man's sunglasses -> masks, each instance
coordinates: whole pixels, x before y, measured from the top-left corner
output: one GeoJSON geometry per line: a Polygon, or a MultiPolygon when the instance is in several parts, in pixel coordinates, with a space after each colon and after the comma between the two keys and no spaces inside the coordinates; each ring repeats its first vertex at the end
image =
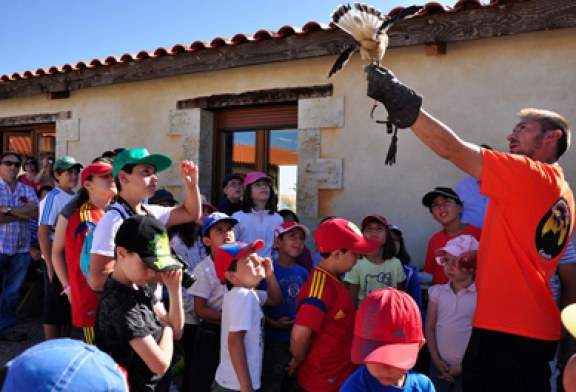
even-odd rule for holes
{"type": "Polygon", "coordinates": [[[14,167],[18,168],[22,165],[21,164],[20,162],[8,161],[0,161],[0,164],[7,166],[16,166],[14,167]]]}

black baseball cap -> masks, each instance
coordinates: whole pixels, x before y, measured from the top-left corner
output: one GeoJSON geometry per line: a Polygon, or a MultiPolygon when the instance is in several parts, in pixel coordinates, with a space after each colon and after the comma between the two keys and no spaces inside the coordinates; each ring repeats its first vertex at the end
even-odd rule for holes
{"type": "Polygon", "coordinates": [[[457,193],[452,189],[448,187],[435,187],[433,191],[428,192],[422,199],[422,203],[426,208],[431,208],[432,204],[434,200],[437,196],[442,196],[453,199],[459,204],[461,205],[462,203],[457,193]]]}
{"type": "Polygon", "coordinates": [[[241,181],[244,181],[244,177],[242,174],[238,173],[229,173],[229,174],[225,176],[224,180],[222,182],[222,189],[223,189],[229,184],[227,183],[233,179],[237,179],[241,181]]]}
{"type": "Polygon", "coordinates": [[[151,216],[145,215],[131,216],[123,222],[118,231],[115,238],[115,245],[125,248],[129,251],[137,253],[145,264],[154,271],[161,272],[169,271],[182,268],[182,265],[176,258],[172,257],[168,236],[165,226],[157,219],[151,216]]]}
{"type": "Polygon", "coordinates": [[[154,194],[148,201],[149,204],[159,204],[163,202],[168,202],[172,204],[172,206],[173,206],[179,203],[177,201],[174,197],[172,193],[164,189],[157,189],[154,194]]]}

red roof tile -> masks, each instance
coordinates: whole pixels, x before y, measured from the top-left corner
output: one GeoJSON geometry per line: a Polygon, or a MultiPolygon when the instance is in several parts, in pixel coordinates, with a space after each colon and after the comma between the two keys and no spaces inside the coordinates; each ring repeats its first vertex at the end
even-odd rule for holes
{"type": "MultiPolygon", "coordinates": [[[[447,12],[447,10],[441,3],[435,2],[430,2],[425,5],[423,10],[420,13],[420,15],[430,15],[439,14],[447,12]]],[[[499,1],[501,0],[496,0],[499,1]]]]}
{"type": "MultiPolygon", "coordinates": [[[[52,74],[64,73],[105,66],[111,66],[118,63],[127,63],[165,56],[177,55],[183,53],[229,46],[274,39],[279,39],[295,35],[300,35],[318,31],[325,31],[335,29],[334,24],[327,25],[312,21],[307,23],[301,28],[285,25],[275,32],[266,30],[259,30],[254,35],[242,34],[237,34],[232,38],[215,37],[211,42],[195,41],[190,45],[178,44],[169,49],[161,47],[153,51],[142,50],[136,54],[125,53],[121,56],[109,56],[105,59],[96,59],[86,62],[81,61],[73,65],[67,64],[61,67],[53,66],[46,69],[41,67],[35,71],[16,72],[11,75],[0,75],[0,83],[52,74]]],[[[482,7],[491,7],[510,2],[515,2],[520,0],[490,0],[489,4],[483,3],[479,0],[460,0],[452,7],[446,7],[437,2],[429,2],[424,5],[424,9],[418,14],[421,16],[460,11],[482,7]]],[[[390,11],[389,15],[396,13],[404,7],[397,7],[390,11]]]]}
{"type": "Polygon", "coordinates": [[[479,8],[483,7],[483,3],[478,0],[459,0],[454,6],[454,10],[457,11],[473,9],[479,8]]]}
{"type": "Polygon", "coordinates": [[[256,40],[251,36],[249,36],[245,34],[237,34],[231,39],[232,43],[237,44],[248,42],[252,42],[256,40]]]}

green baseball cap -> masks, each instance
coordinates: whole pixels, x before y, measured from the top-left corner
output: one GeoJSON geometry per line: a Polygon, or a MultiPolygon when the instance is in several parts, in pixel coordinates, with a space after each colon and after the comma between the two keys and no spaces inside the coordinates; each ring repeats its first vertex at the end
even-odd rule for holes
{"type": "Polygon", "coordinates": [[[164,154],[150,154],[146,148],[136,148],[134,149],[126,149],[116,156],[113,163],[113,177],[117,177],[119,171],[127,165],[147,165],[154,166],[157,172],[164,171],[172,165],[172,159],[164,154]]]}
{"type": "Polygon", "coordinates": [[[55,163],[53,168],[55,171],[62,170],[67,170],[71,168],[76,167],[80,170],[84,167],[80,162],[76,161],[74,157],[68,156],[64,156],[58,159],[57,159],[55,163]]]}

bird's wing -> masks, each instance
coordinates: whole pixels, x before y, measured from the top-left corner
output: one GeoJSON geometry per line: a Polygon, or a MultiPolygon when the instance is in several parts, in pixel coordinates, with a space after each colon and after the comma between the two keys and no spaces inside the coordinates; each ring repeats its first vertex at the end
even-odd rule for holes
{"type": "Polygon", "coordinates": [[[381,34],[382,32],[386,32],[393,24],[403,19],[414,16],[418,12],[424,7],[413,5],[408,7],[407,7],[400,11],[390,17],[385,18],[385,19],[377,31],[377,34],[381,34]]]}
{"type": "Polygon", "coordinates": [[[357,46],[353,45],[344,50],[339,56],[334,64],[331,69],[328,76],[329,78],[341,70],[350,59],[354,52],[358,50],[357,46]]]}
{"type": "Polygon", "coordinates": [[[332,13],[332,21],[341,29],[354,37],[358,41],[373,40],[385,19],[382,15],[380,11],[364,4],[360,4],[356,3],[353,9],[349,4],[340,6],[332,13]]]}

